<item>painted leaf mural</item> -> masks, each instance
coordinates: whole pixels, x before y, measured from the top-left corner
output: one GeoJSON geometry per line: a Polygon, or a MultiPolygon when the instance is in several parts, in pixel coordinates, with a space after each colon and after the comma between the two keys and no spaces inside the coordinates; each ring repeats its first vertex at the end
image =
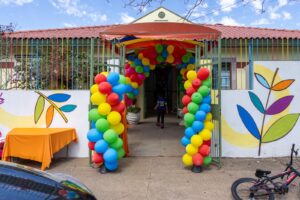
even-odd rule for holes
{"type": "Polygon", "coordinates": [[[260,133],[255,122],[253,118],[249,113],[249,112],[242,107],[243,106],[237,105],[237,107],[239,115],[248,131],[256,138],[259,140],[260,140],[260,133]]]}
{"type": "Polygon", "coordinates": [[[50,105],[47,110],[46,115],[46,127],[48,128],[51,124],[53,120],[54,114],[54,106],[52,105],[50,105]]]}
{"type": "Polygon", "coordinates": [[[60,108],[61,111],[66,112],[71,112],[78,106],[70,104],[69,105],[65,105],[60,108]]]}
{"type": "Polygon", "coordinates": [[[40,95],[36,103],[35,107],[34,118],[35,124],[37,123],[41,116],[44,110],[45,103],[45,99],[41,96],[40,95]]]}
{"type": "Polygon", "coordinates": [[[285,110],[290,104],[293,99],[294,96],[290,95],[291,96],[286,96],[281,98],[276,101],[266,110],[266,114],[270,115],[274,115],[279,113],[285,110]]]}
{"type": "Polygon", "coordinates": [[[262,139],[262,142],[265,143],[272,142],[277,140],[280,139],[288,134],[294,127],[299,117],[299,116],[298,112],[297,114],[288,114],[280,118],[271,125],[271,126],[264,135],[262,139]]]}
{"type": "Polygon", "coordinates": [[[60,93],[56,93],[58,94],[53,94],[49,96],[48,95],[48,99],[49,99],[56,102],[64,102],[68,100],[71,96],[68,94],[60,93]]]}
{"type": "Polygon", "coordinates": [[[263,105],[258,96],[254,93],[250,91],[248,92],[251,100],[253,104],[256,108],[256,109],[262,113],[266,112],[265,111],[263,105]]]}
{"type": "Polygon", "coordinates": [[[271,89],[275,91],[281,91],[288,88],[295,80],[293,79],[287,79],[289,80],[285,80],[281,81],[272,87],[271,89]]]}
{"type": "Polygon", "coordinates": [[[255,76],[258,82],[264,87],[268,89],[270,89],[270,86],[266,79],[261,75],[257,73],[255,73],[255,76]]]}

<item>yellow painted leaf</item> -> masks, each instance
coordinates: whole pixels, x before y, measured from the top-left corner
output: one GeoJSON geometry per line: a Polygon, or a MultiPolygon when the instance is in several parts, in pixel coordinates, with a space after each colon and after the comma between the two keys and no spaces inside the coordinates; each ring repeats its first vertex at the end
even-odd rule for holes
{"type": "Polygon", "coordinates": [[[45,99],[41,96],[40,95],[36,103],[35,107],[34,118],[35,124],[37,123],[41,116],[44,110],[45,103],[45,99]]]}
{"type": "Polygon", "coordinates": [[[47,109],[46,116],[46,127],[48,128],[51,124],[53,120],[54,114],[54,106],[52,105],[47,109]]]}

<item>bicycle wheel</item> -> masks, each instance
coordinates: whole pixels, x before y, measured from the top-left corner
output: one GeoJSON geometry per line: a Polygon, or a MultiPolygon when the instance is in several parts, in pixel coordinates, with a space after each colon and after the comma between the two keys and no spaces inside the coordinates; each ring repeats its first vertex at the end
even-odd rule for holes
{"type": "Polygon", "coordinates": [[[255,191],[250,191],[250,188],[256,183],[256,179],[252,178],[240,178],[233,183],[231,187],[231,193],[235,200],[274,200],[274,194],[270,191],[269,191],[265,188],[257,188],[257,190],[255,191]]]}

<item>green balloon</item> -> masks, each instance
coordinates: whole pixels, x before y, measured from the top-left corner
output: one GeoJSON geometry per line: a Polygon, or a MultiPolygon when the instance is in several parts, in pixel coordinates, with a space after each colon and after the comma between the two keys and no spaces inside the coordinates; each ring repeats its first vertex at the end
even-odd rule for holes
{"type": "Polygon", "coordinates": [[[195,103],[194,102],[190,102],[187,107],[188,111],[193,114],[195,114],[198,110],[199,106],[195,103]]]}
{"type": "Polygon", "coordinates": [[[135,97],[133,93],[131,91],[130,93],[126,93],[127,97],[130,99],[134,99],[135,97]]]}
{"type": "Polygon", "coordinates": [[[124,75],[119,75],[119,83],[124,84],[126,84],[126,79],[124,75]]]}
{"type": "Polygon", "coordinates": [[[102,117],[99,113],[97,108],[93,108],[95,109],[91,109],[89,112],[89,121],[91,121],[95,122],[102,117]]]}
{"type": "Polygon", "coordinates": [[[118,160],[125,156],[125,152],[123,148],[121,148],[117,150],[118,158],[118,160]]]}
{"type": "Polygon", "coordinates": [[[190,58],[189,57],[187,54],[182,57],[182,61],[185,63],[188,63],[190,58]]]}
{"type": "Polygon", "coordinates": [[[136,70],[137,73],[143,73],[143,67],[141,66],[136,66],[135,70],[136,70]]]}
{"type": "Polygon", "coordinates": [[[133,61],[130,65],[131,68],[135,68],[135,63],[133,61]]]}
{"type": "Polygon", "coordinates": [[[210,76],[209,78],[208,78],[202,82],[202,85],[207,86],[210,90],[212,83],[210,76]]]}
{"type": "Polygon", "coordinates": [[[104,132],[108,130],[109,128],[109,122],[105,119],[101,118],[97,120],[96,123],[96,129],[101,132],[104,132]]]}
{"type": "Polygon", "coordinates": [[[193,57],[193,54],[191,52],[187,52],[186,56],[187,54],[189,58],[193,57]]]}
{"type": "Polygon", "coordinates": [[[150,72],[146,72],[144,73],[146,77],[149,77],[150,76],[150,72]]]}
{"type": "Polygon", "coordinates": [[[191,98],[193,102],[199,105],[202,101],[202,96],[199,92],[195,92],[192,96],[192,98],[191,98]]]}
{"type": "Polygon", "coordinates": [[[204,85],[202,85],[198,90],[198,91],[202,96],[203,97],[207,96],[208,95],[210,91],[208,87],[204,85]]]}
{"type": "Polygon", "coordinates": [[[114,143],[110,144],[110,147],[116,150],[121,149],[119,148],[123,147],[123,140],[120,138],[118,138],[114,143]]]}
{"type": "Polygon", "coordinates": [[[212,157],[210,156],[208,156],[204,158],[203,163],[204,166],[208,166],[212,161],[212,157]]]}
{"type": "Polygon", "coordinates": [[[160,63],[164,61],[164,58],[160,55],[158,55],[156,59],[158,63],[160,63]]]}
{"type": "Polygon", "coordinates": [[[186,122],[184,122],[185,129],[186,128],[187,128],[191,126],[191,125],[186,122]]]}
{"type": "Polygon", "coordinates": [[[163,46],[160,44],[156,44],[155,47],[157,53],[162,53],[163,49],[163,46]]]}
{"type": "Polygon", "coordinates": [[[116,132],[112,129],[108,129],[103,135],[104,140],[108,143],[111,144],[115,142],[118,138],[118,136],[116,132]]]}
{"type": "Polygon", "coordinates": [[[185,122],[190,125],[192,125],[193,121],[194,123],[195,117],[194,115],[190,113],[186,113],[184,116],[184,122],[185,122]]]}

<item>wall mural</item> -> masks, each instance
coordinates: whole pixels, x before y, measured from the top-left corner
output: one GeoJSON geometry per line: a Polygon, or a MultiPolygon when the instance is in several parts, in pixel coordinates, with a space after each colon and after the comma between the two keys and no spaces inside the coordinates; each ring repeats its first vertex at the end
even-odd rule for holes
{"type": "Polygon", "coordinates": [[[3,93],[1,91],[0,96],[0,105],[4,103],[4,98],[2,97],[3,93]]]}
{"type": "Polygon", "coordinates": [[[40,118],[41,117],[45,107],[45,100],[50,104],[47,109],[46,114],[46,125],[47,129],[52,123],[54,116],[55,110],[57,111],[64,120],[67,124],[68,120],[64,113],[65,112],[72,112],[78,106],[71,104],[64,105],[60,107],[54,102],[61,103],[65,102],[70,99],[71,95],[63,93],[58,93],[52,94],[48,96],[45,95],[39,91],[35,91],[39,96],[35,104],[34,119],[36,125],[40,118]]]}

